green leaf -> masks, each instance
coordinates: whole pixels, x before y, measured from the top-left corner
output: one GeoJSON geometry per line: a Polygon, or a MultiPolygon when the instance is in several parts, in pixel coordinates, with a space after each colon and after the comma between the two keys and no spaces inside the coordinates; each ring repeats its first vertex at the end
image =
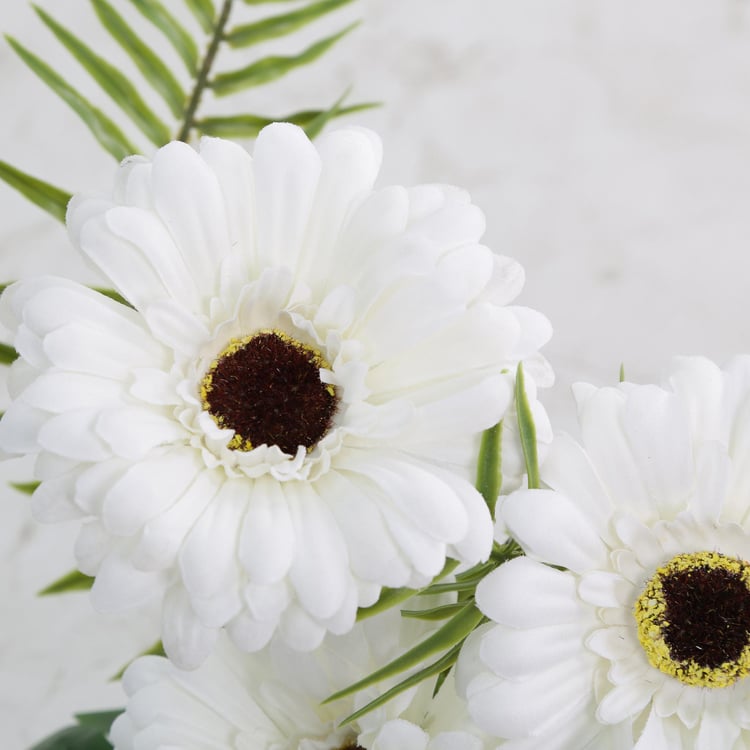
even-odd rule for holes
{"type": "Polygon", "coordinates": [[[477,472],[476,487],[485,500],[493,520],[495,515],[495,506],[500,492],[502,481],[501,465],[502,461],[502,421],[495,426],[484,431],[481,441],[477,465],[477,472]]]}
{"type": "Polygon", "coordinates": [[[132,308],[132,305],[121,295],[116,291],[112,289],[108,288],[100,287],[90,287],[95,291],[121,304],[132,308]]]}
{"type": "Polygon", "coordinates": [[[103,734],[108,734],[112,724],[117,717],[123,713],[124,709],[114,709],[107,711],[91,712],[75,714],[75,718],[79,725],[89,727],[103,734]]]}
{"type": "Polygon", "coordinates": [[[437,621],[449,618],[465,607],[465,603],[459,602],[422,610],[401,610],[401,615],[408,618],[425,620],[426,621],[437,621]]]}
{"type": "Polygon", "coordinates": [[[4,343],[0,343],[0,364],[9,365],[17,359],[19,355],[16,350],[12,347],[4,343]]]}
{"type": "Polygon", "coordinates": [[[212,0],[185,0],[186,4],[200,24],[204,31],[208,34],[212,32],[214,27],[215,13],[215,9],[212,0]]]}
{"type": "Polygon", "coordinates": [[[248,5],[258,5],[270,3],[293,2],[297,0],[242,0],[248,5]]]}
{"type": "Polygon", "coordinates": [[[300,29],[319,18],[340,8],[352,2],[352,0],[319,0],[296,10],[284,14],[268,17],[256,22],[236,27],[228,31],[225,36],[225,40],[234,48],[247,47],[261,42],[290,34],[300,29]]]}
{"type": "MultiPolygon", "coordinates": [[[[101,146],[119,161],[132,154],[137,152],[137,148],[131,144],[119,128],[110,118],[84,98],[50,67],[13,38],[6,35],[6,39],[14,50],[30,69],[73,109],[89,129],[101,146]]],[[[58,218],[64,221],[64,214],[53,213],[52,209],[61,210],[53,202],[48,205],[40,205],[58,218]]],[[[62,190],[58,198],[62,199],[62,190]]]]}
{"type": "MultiPolygon", "coordinates": [[[[471,603],[467,603],[461,611],[430,636],[402,655],[383,667],[359,681],[325,699],[324,704],[330,703],[415,667],[437,653],[450,649],[461,643],[483,620],[483,614],[471,603]]],[[[436,671],[442,671],[443,667],[436,671]]]]}
{"type": "Polygon", "coordinates": [[[88,576],[76,570],[73,570],[55,581],[37,593],[40,596],[44,596],[75,591],[89,590],[94,583],[94,577],[88,576]]]}
{"type": "Polygon", "coordinates": [[[105,0],[91,0],[94,10],[105,28],[135,63],[145,78],[166,102],[175,118],[182,116],[186,101],[186,95],[169,69],[155,53],[141,41],[140,36],[130,27],[119,13],[105,0]]]}
{"type": "Polygon", "coordinates": [[[33,6],[36,12],[44,23],[122,110],[154,144],[160,146],[170,141],[170,130],[153,112],[143,100],[134,85],[116,68],[98,55],[67,29],[60,24],[39,7],[33,6]]]}
{"type": "Polygon", "coordinates": [[[0,160],[0,179],[18,191],[36,205],[46,211],[56,219],[64,223],[68,203],[71,197],[69,193],[23,172],[0,160]]]}
{"type": "MultiPolygon", "coordinates": [[[[284,116],[272,117],[247,114],[222,117],[211,117],[202,119],[196,122],[196,126],[203,134],[227,138],[255,138],[264,127],[273,122],[289,122],[305,128],[322,115],[328,115],[333,110],[305,110],[284,116]]],[[[338,108],[326,121],[349,114],[380,106],[379,102],[369,102],[338,108]]]]}
{"type": "Polygon", "coordinates": [[[528,487],[532,489],[539,488],[540,482],[535,425],[525,390],[523,368],[519,362],[516,374],[515,391],[515,398],[520,437],[528,478],[528,487]]]}
{"type": "Polygon", "coordinates": [[[61,730],[34,745],[30,750],[112,750],[112,746],[98,730],[92,727],[83,725],[69,727],[61,730]]]}
{"type": "Polygon", "coordinates": [[[217,96],[222,96],[251,87],[261,85],[280,78],[295,69],[311,63],[319,58],[337,42],[356,27],[359,23],[353,23],[337,33],[314,44],[301,53],[295,56],[270,56],[262,59],[244,68],[217,75],[209,84],[217,96]]]}
{"type": "Polygon", "coordinates": [[[166,656],[162,641],[160,640],[139,654],[128,662],[115,674],[110,679],[110,681],[116,681],[121,679],[126,670],[134,660],[143,656],[149,656],[153,655],[158,656],[166,656]]]}
{"type": "Polygon", "coordinates": [[[130,0],[141,14],[162,32],[182,59],[189,73],[194,76],[197,72],[199,60],[199,51],[195,42],[188,32],[184,29],[174,17],[162,4],[159,0],[130,0]]]}
{"type": "Polygon", "coordinates": [[[620,363],[619,376],[619,381],[620,383],[625,382],[626,378],[625,376],[625,372],[624,363],[620,363]]]}
{"type": "Polygon", "coordinates": [[[417,672],[388,690],[358,710],[346,717],[338,726],[343,726],[356,720],[387,702],[397,695],[428,678],[436,674],[446,673],[457,660],[460,652],[461,644],[457,644],[442,657],[427,667],[417,672]]]}
{"type": "Polygon", "coordinates": [[[28,482],[9,482],[10,486],[20,492],[27,495],[32,495],[41,483],[42,482],[36,481],[30,481],[28,482]]]}

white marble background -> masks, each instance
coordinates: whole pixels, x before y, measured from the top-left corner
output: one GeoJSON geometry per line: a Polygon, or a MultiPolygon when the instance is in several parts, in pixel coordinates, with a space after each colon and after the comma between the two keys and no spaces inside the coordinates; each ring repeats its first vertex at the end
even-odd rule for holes
{"type": "MultiPolygon", "coordinates": [[[[573,381],[615,382],[621,361],[632,381],[654,381],[674,353],[702,353],[722,362],[737,352],[750,351],[748,285],[750,272],[750,10],[748,0],[488,0],[361,0],[300,36],[265,46],[257,52],[293,53],[317,37],[361,16],[365,23],[316,67],[241,96],[245,110],[272,115],[333,102],[350,83],[353,99],[382,99],[385,107],[349,119],[377,129],[386,141],[382,184],[446,181],[467,187],[488,216],[487,244],[520,260],[528,272],[523,302],[548,314],[556,333],[545,351],[558,372],[558,383],[546,400],[556,427],[575,429],[568,389],[573,381]]],[[[8,489],[0,492],[0,744],[7,750],[21,750],[70,720],[71,712],[121,704],[118,685],[105,682],[131,654],[149,645],[155,632],[152,613],[104,621],[90,611],[85,595],[39,600],[33,593],[72,565],[73,528],[39,526],[30,520],[25,496],[8,489]]],[[[115,164],[93,142],[79,121],[23,67],[6,43],[0,42],[0,158],[72,190],[106,190],[115,164]]],[[[0,281],[42,271],[61,272],[92,280],[68,247],[63,228],[0,184],[0,281]]],[[[0,27],[37,51],[110,112],[114,111],[49,35],[24,0],[3,3],[0,27]]],[[[103,51],[111,45],[85,1],[46,0],[41,4],[103,51]]],[[[153,41],[159,40],[123,0],[112,0],[153,41]]],[[[252,9],[237,3],[238,18],[281,11],[281,4],[252,9]]],[[[28,466],[9,462],[4,477],[28,478],[28,466]]],[[[110,46],[109,56],[129,72],[133,66],[110,46]]],[[[167,2],[194,29],[181,0],[167,2]]],[[[223,56],[220,65],[232,67],[232,55],[223,56]]]]}

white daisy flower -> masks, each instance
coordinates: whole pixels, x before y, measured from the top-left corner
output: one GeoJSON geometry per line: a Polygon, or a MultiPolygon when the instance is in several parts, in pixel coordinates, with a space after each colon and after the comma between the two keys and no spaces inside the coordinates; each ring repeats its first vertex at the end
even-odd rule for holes
{"type": "Polygon", "coordinates": [[[156,595],[164,598],[163,638],[167,652],[183,666],[199,665],[223,625],[242,650],[261,649],[276,631],[298,650],[316,648],[326,632],[344,633],[352,627],[357,608],[374,602],[382,586],[422,586],[441,570],[447,555],[470,565],[489,555],[492,531],[487,509],[472,484],[475,447],[480,432],[500,420],[509,406],[516,362],[526,359],[540,381],[550,380],[548,367],[537,351],[551,333],[546,319],[532,310],[507,305],[523,286],[521,266],[478,245],[485,219],[463,191],[443,186],[372,188],[381,160],[380,141],[369,131],[349,128],[320,138],[317,148],[294,125],[276,124],[260,133],[253,157],[230,142],[204,138],[198,151],[178,141],[159,150],[151,161],[134,156],[119,167],[113,198],[74,198],[67,213],[71,240],[133,308],[66,280],[45,276],[11,286],[2,296],[0,315],[22,357],[10,368],[12,402],[0,424],[0,448],[9,454],[37,454],[34,511],[40,520],[84,519],[75,552],[81,571],[97,577],[91,594],[98,610],[116,610],[136,605],[156,595]]]}
{"type": "Polygon", "coordinates": [[[506,499],[500,514],[528,556],[506,563],[479,584],[476,603],[493,622],[471,636],[462,655],[459,682],[476,723],[496,736],[509,739],[503,750],[565,750],[634,748],[638,750],[747,750],[750,746],[750,512],[750,356],[735,360],[724,372],[704,358],[677,359],[664,388],[623,384],[616,388],[577,387],[582,446],[564,436],[555,439],[541,474],[549,489],[518,491],[506,499]]]}
{"type": "Polygon", "coordinates": [[[122,682],[128,697],[126,710],[113,724],[110,739],[116,750],[148,750],[165,747],[247,750],[486,750],[492,750],[495,742],[471,725],[465,706],[447,681],[433,706],[428,703],[434,681],[406,692],[361,719],[343,727],[339,725],[351,713],[378,695],[378,687],[325,705],[324,699],[400,654],[428,631],[421,622],[401,619],[397,610],[362,622],[344,636],[328,636],[317,651],[299,654],[275,639],[266,650],[252,654],[241,654],[223,637],[207,660],[196,670],[184,672],[162,657],[140,657],[126,671],[122,682]]]}

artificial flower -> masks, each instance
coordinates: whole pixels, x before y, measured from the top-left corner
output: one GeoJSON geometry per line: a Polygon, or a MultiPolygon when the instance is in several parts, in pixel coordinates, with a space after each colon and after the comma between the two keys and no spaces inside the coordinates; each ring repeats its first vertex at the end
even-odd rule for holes
{"type": "Polygon", "coordinates": [[[152,161],[133,156],[119,167],[113,197],[74,197],[66,219],[72,242],[128,304],[61,278],[41,277],[18,283],[3,293],[0,314],[20,354],[10,373],[11,404],[0,423],[0,447],[10,455],[36,454],[33,509],[40,521],[83,519],[75,553],[81,571],[96,577],[91,594],[96,609],[120,610],[159,596],[163,601],[162,637],[168,654],[183,666],[196,666],[207,656],[221,626],[243,650],[258,650],[276,633],[300,651],[317,647],[327,631],[342,634],[352,628],[357,608],[374,603],[382,587],[423,586],[442,569],[447,555],[469,565],[488,557],[493,532],[487,508],[472,484],[477,437],[507,413],[516,365],[521,360],[541,385],[549,382],[550,370],[537,351],[551,333],[546,319],[535,311],[509,305],[524,284],[521,266],[479,244],[485,220],[464,191],[440,185],[372,189],[381,161],[381,144],[369,130],[347,129],[319,138],[317,149],[295,126],[275,123],[259,134],[252,159],[241,147],[218,139],[203,139],[198,150],[177,141],[158,150],[152,161]]]}
{"type": "Polygon", "coordinates": [[[434,682],[410,689],[358,721],[341,726],[343,719],[379,694],[377,687],[325,704],[326,698],[398,655],[431,629],[420,621],[404,619],[393,609],[361,623],[344,636],[328,635],[317,651],[299,654],[275,639],[264,651],[241,655],[227,639],[221,638],[215,650],[198,669],[184,672],[162,657],[140,657],[127,669],[122,682],[129,699],[124,713],[114,721],[110,739],[116,750],[148,750],[165,747],[184,747],[217,750],[447,750],[490,750],[495,744],[470,723],[464,702],[459,699],[449,683],[444,684],[434,704],[430,702],[434,682]]]}
{"type": "Polygon", "coordinates": [[[459,683],[476,723],[495,736],[507,739],[503,750],[618,750],[622,748],[641,750],[748,750],[750,744],[750,541],[750,357],[741,357],[722,370],[703,358],[676,359],[664,386],[622,384],[618,387],[576,387],[582,443],[565,436],[556,437],[542,470],[543,489],[518,491],[502,502],[501,519],[527,554],[500,567],[477,586],[477,605],[492,621],[470,637],[461,659],[459,683]]]}

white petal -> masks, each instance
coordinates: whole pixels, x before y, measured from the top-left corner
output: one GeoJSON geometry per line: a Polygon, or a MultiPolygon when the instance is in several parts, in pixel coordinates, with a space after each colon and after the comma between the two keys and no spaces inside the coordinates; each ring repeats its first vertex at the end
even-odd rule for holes
{"type": "Polygon", "coordinates": [[[497,622],[513,627],[527,628],[578,622],[582,616],[582,609],[576,594],[575,579],[570,573],[559,571],[525,557],[518,557],[504,564],[484,578],[477,587],[476,596],[477,605],[484,614],[497,622]],[[534,597],[529,596],[529,592],[534,592],[534,597]],[[514,602],[510,608],[507,602],[514,602]]]}
{"type": "MultiPolygon", "coordinates": [[[[695,495],[690,504],[690,508],[696,519],[706,523],[717,523],[724,509],[726,498],[731,503],[732,498],[737,497],[736,487],[733,492],[728,492],[728,487],[732,473],[733,466],[724,446],[716,442],[705,442],[696,448],[696,482],[695,495]]],[[[731,519],[739,521],[747,510],[747,506],[744,502],[738,517],[731,519]]],[[[737,462],[737,475],[746,470],[741,462],[737,462]]]]}
{"type": "Polygon", "coordinates": [[[604,723],[611,724],[616,724],[629,719],[635,719],[650,702],[655,686],[651,686],[646,682],[637,681],[626,684],[616,686],[609,691],[599,703],[597,710],[597,718],[604,723]]]}
{"type": "Polygon", "coordinates": [[[285,612],[280,623],[279,632],[284,641],[293,649],[305,652],[312,651],[320,645],[326,633],[325,628],[315,622],[309,614],[299,606],[292,605],[285,612]]]}
{"type": "Polygon", "coordinates": [[[725,706],[717,706],[706,709],[702,714],[695,746],[695,750],[715,750],[719,748],[732,748],[742,729],[731,717],[725,706]]]}
{"type": "Polygon", "coordinates": [[[203,345],[210,341],[210,333],[204,321],[194,315],[177,301],[172,299],[156,301],[142,308],[144,318],[155,338],[172,349],[189,357],[195,357],[203,345]]]}
{"type": "Polygon", "coordinates": [[[692,435],[699,435],[705,440],[726,441],[723,417],[722,400],[724,396],[724,379],[718,366],[704,357],[674,357],[668,382],[687,408],[690,416],[691,431],[692,435]]]}
{"type": "Polygon", "coordinates": [[[179,442],[185,438],[185,430],[176,419],[165,416],[156,409],[131,407],[120,409],[108,409],[102,412],[96,420],[95,427],[96,434],[102,438],[116,455],[131,459],[141,459],[154,447],[179,442]]]}
{"type": "Polygon", "coordinates": [[[10,455],[33,454],[39,450],[39,433],[46,423],[48,415],[21,402],[15,401],[8,406],[0,421],[0,450],[10,455]]]}
{"type": "Polygon", "coordinates": [[[256,140],[253,158],[258,224],[256,231],[257,246],[260,266],[283,266],[294,267],[304,242],[321,168],[320,157],[301,129],[289,124],[277,123],[263,129],[256,140]]]}
{"type": "Polygon", "coordinates": [[[21,396],[22,400],[33,407],[56,413],[80,409],[120,405],[122,402],[123,390],[120,384],[115,381],[90,375],[53,370],[41,373],[24,391],[21,396]]]}
{"type": "Polygon", "coordinates": [[[43,482],[34,492],[31,499],[31,509],[36,520],[47,523],[63,521],[82,517],[84,514],[78,506],[73,501],[75,482],[79,472],[71,472],[60,477],[43,482]]]}
{"type": "Polygon", "coordinates": [[[99,409],[82,409],[61,414],[48,419],[39,432],[39,444],[45,449],[64,457],[86,461],[100,461],[111,457],[111,452],[109,448],[96,433],[95,426],[100,414],[99,409]]]}
{"type": "Polygon", "coordinates": [[[187,594],[180,586],[173,586],[165,596],[163,606],[162,629],[162,640],[165,651],[172,662],[181,669],[194,669],[204,662],[214,647],[218,632],[215,628],[208,628],[202,625],[192,611],[187,594]]]}
{"type": "Polygon", "coordinates": [[[163,581],[157,573],[147,573],[136,570],[120,550],[115,549],[100,564],[91,592],[91,604],[98,612],[111,613],[120,612],[140,606],[154,599],[161,593],[163,581]]]}
{"type": "Polygon", "coordinates": [[[429,740],[429,735],[419,727],[412,723],[401,719],[395,719],[388,722],[381,728],[372,744],[372,750],[426,750],[429,740]]]}
{"type": "Polygon", "coordinates": [[[548,490],[528,490],[512,493],[502,504],[501,516],[511,533],[532,557],[579,572],[607,563],[608,549],[584,514],[564,495],[548,490]]]}
{"type": "Polygon", "coordinates": [[[104,529],[100,522],[94,520],[83,524],[77,537],[74,550],[77,563],[81,572],[91,576],[95,575],[102,561],[111,548],[112,540],[110,536],[104,529]]]}
{"type": "Polygon", "coordinates": [[[595,606],[608,607],[626,606],[632,598],[633,592],[633,586],[618,574],[606,571],[591,571],[586,573],[581,577],[578,589],[579,596],[586,602],[595,606]]]}
{"type": "Polygon", "coordinates": [[[295,547],[295,536],[291,517],[285,496],[278,482],[267,477],[263,477],[255,481],[248,493],[249,498],[246,512],[239,536],[238,555],[243,567],[251,581],[260,584],[268,584],[277,582],[285,576],[292,563],[295,547]]]}
{"type": "Polygon", "coordinates": [[[235,645],[241,650],[247,652],[255,652],[265,647],[270,640],[276,629],[276,621],[260,622],[253,619],[245,613],[239,613],[226,627],[227,632],[235,645]]]}

